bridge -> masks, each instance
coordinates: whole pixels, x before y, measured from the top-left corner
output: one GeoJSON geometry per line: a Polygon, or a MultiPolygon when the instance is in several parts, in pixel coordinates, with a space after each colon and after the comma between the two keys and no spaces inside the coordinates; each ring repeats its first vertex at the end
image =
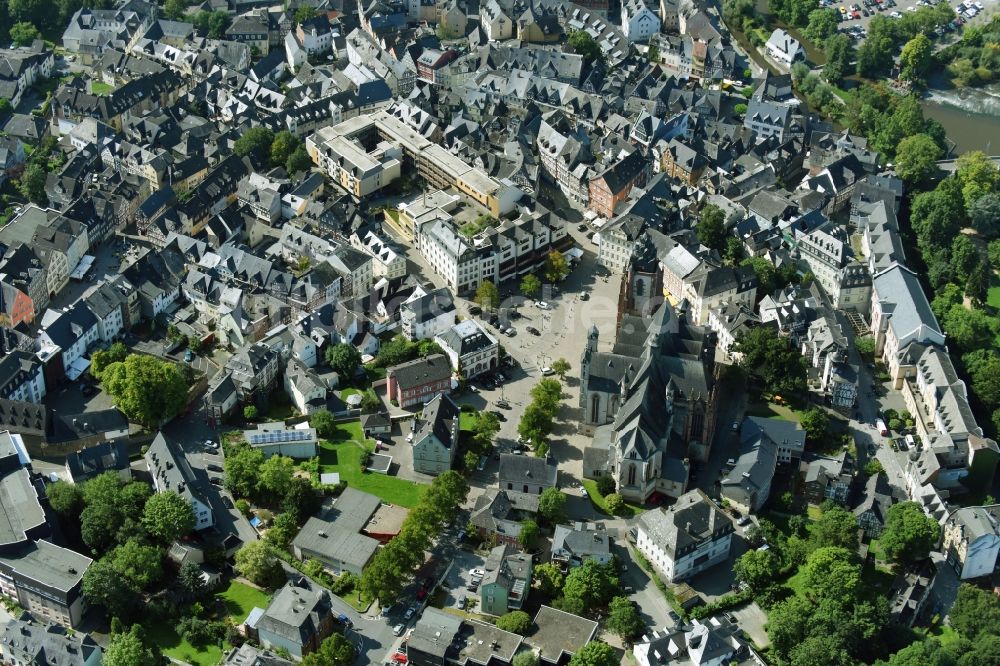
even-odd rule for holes
{"type": "MultiPolygon", "coordinates": [[[[939,169],[948,173],[954,173],[957,169],[957,159],[952,159],[948,160],[940,160],[935,163],[939,169]]],[[[996,166],[1000,167],[1000,156],[989,156],[988,159],[992,161],[996,166]]]]}

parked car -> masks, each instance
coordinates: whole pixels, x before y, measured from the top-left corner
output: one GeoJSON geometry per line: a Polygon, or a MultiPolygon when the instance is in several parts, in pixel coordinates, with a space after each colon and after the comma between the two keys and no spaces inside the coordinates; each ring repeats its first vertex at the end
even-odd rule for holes
{"type": "Polygon", "coordinates": [[[514,337],[516,334],[516,330],[512,327],[508,327],[504,332],[505,335],[509,337],[514,337]]]}
{"type": "Polygon", "coordinates": [[[401,623],[396,625],[393,629],[393,635],[399,637],[404,633],[405,629],[405,624],[401,623]]]}
{"type": "Polygon", "coordinates": [[[205,445],[205,447],[209,449],[214,450],[218,449],[218,444],[212,440],[206,440],[205,445]]]}
{"type": "Polygon", "coordinates": [[[220,466],[215,464],[209,464],[205,466],[207,470],[222,473],[224,469],[220,466]]]}
{"type": "Polygon", "coordinates": [[[193,352],[189,349],[185,351],[184,360],[184,361],[189,363],[193,361],[194,357],[194,356],[193,352]]]}
{"type": "Polygon", "coordinates": [[[586,223],[582,223],[577,226],[577,230],[580,232],[585,232],[589,229],[586,223]]]}
{"type": "Polygon", "coordinates": [[[539,330],[531,326],[527,326],[529,327],[526,327],[527,332],[535,336],[540,336],[541,334],[539,330]]]}
{"type": "Polygon", "coordinates": [[[590,297],[588,292],[584,292],[580,294],[580,300],[583,301],[588,301],[590,297]]]}
{"type": "Polygon", "coordinates": [[[550,376],[554,374],[554,372],[551,367],[546,366],[541,368],[541,372],[543,376],[550,376]]]}
{"type": "Polygon", "coordinates": [[[482,309],[478,306],[473,306],[469,308],[470,315],[477,316],[481,314],[482,313],[482,309]]]}
{"type": "Polygon", "coordinates": [[[535,303],[537,308],[542,310],[546,310],[550,309],[550,307],[548,303],[544,301],[539,301],[535,303]]]}
{"type": "Polygon", "coordinates": [[[213,476],[209,478],[210,483],[213,485],[221,487],[223,484],[223,480],[219,477],[213,476]]]}
{"type": "Polygon", "coordinates": [[[227,509],[233,509],[234,505],[232,501],[228,496],[224,495],[222,495],[222,501],[224,505],[227,509]]]}
{"type": "Polygon", "coordinates": [[[410,620],[416,614],[417,610],[417,606],[410,606],[404,614],[404,620],[410,620]]]}

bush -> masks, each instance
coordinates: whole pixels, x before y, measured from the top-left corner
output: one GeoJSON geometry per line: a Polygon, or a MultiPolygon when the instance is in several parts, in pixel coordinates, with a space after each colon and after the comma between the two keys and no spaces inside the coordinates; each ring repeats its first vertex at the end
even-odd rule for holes
{"type": "Polygon", "coordinates": [[[620,494],[616,493],[612,493],[605,497],[605,504],[609,512],[615,515],[621,514],[626,509],[626,503],[620,494]]]}
{"type": "Polygon", "coordinates": [[[754,597],[750,589],[745,589],[735,593],[725,595],[712,603],[694,608],[690,613],[691,619],[701,619],[712,615],[720,611],[735,607],[749,601],[754,597]]]}
{"type": "Polygon", "coordinates": [[[359,578],[351,572],[345,572],[335,581],[331,587],[332,591],[339,596],[343,596],[353,591],[359,582],[359,578]]]}
{"type": "Polygon", "coordinates": [[[614,479],[608,475],[599,476],[596,482],[597,492],[603,497],[604,497],[615,492],[616,486],[614,479]]]}
{"type": "Polygon", "coordinates": [[[496,625],[499,629],[517,634],[524,635],[531,625],[531,618],[525,611],[512,611],[498,618],[496,625]]]}

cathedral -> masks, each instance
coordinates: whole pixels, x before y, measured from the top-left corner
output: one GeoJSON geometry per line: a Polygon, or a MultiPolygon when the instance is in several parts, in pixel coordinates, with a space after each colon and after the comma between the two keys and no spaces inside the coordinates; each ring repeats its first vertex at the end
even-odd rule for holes
{"type": "Polygon", "coordinates": [[[636,250],[622,279],[616,340],[612,352],[598,352],[599,332],[592,326],[580,364],[581,378],[580,400],[583,428],[594,437],[584,454],[584,476],[591,479],[610,474],[615,479],[617,491],[629,502],[646,503],[658,495],[676,498],[685,492],[692,460],[707,460],[715,427],[714,335],[705,328],[686,324],[683,309],[676,310],[662,298],[662,279],[652,241],[647,238],[636,250]]]}

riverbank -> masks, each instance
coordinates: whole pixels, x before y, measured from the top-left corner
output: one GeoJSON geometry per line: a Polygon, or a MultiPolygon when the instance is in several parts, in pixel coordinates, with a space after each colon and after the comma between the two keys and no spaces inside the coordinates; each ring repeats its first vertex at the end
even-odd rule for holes
{"type": "Polygon", "coordinates": [[[945,89],[930,89],[921,100],[921,105],[925,114],[941,123],[948,137],[954,143],[954,151],[957,155],[970,150],[981,150],[989,154],[994,154],[1000,151],[1000,83],[978,88],[945,89]],[[992,139],[997,139],[996,145],[992,145],[992,139]]]}

